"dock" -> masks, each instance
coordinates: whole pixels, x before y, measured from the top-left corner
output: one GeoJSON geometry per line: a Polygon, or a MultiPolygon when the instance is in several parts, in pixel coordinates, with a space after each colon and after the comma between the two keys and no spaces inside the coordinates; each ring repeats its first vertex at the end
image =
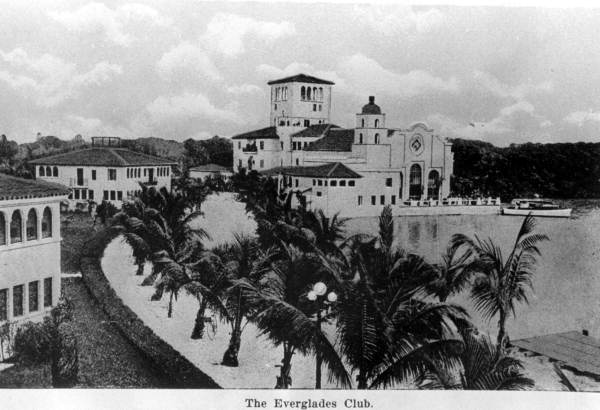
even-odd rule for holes
{"type": "Polygon", "coordinates": [[[552,334],[517,340],[511,342],[512,346],[539,354],[561,362],[565,366],[573,368],[579,371],[600,376],[600,340],[581,333],[576,331],[552,334]]]}

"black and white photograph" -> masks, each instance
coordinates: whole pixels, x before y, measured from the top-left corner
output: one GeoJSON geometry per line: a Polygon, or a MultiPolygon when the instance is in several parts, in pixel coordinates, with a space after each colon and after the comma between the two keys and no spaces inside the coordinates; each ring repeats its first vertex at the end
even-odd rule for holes
{"type": "Polygon", "coordinates": [[[527,408],[527,399],[550,400],[550,407],[596,396],[600,383],[600,8],[565,4],[537,5],[256,1],[79,0],[35,1],[1,0],[0,19],[0,396],[13,397],[6,408],[45,408],[43,397],[52,397],[49,408],[125,408],[337,409],[438,408],[427,405],[450,392],[472,404],[527,408]],[[15,404],[28,396],[40,398],[36,406],[15,404]],[[147,392],[145,405],[132,399],[147,392]],[[176,399],[190,394],[194,403],[176,399]]]}

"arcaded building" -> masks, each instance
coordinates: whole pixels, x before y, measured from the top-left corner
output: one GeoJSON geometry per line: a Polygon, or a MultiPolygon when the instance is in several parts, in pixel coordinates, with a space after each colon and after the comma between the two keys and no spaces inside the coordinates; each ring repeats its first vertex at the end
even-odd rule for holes
{"type": "Polygon", "coordinates": [[[0,324],[6,321],[17,321],[34,319],[42,316],[57,303],[60,296],[61,265],[60,202],[66,199],[69,191],[66,187],[42,181],[28,180],[0,174],[0,324]]]}
{"type": "Polygon", "coordinates": [[[416,202],[436,205],[449,195],[449,185],[453,164],[451,144],[422,122],[415,123],[406,128],[387,128],[386,115],[371,97],[355,116],[354,128],[343,128],[330,123],[331,92],[332,82],[300,74],[295,76],[269,82],[271,99],[270,127],[234,136],[234,166],[237,170],[244,168],[279,176],[282,183],[288,188],[302,191],[310,207],[323,209],[328,214],[339,212],[344,216],[367,216],[379,214],[385,205],[392,205],[393,210],[416,202]]]}

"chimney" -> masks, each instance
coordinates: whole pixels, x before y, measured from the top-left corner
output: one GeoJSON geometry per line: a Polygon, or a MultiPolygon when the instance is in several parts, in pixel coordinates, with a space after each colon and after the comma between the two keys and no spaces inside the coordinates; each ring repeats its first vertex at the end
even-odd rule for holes
{"type": "Polygon", "coordinates": [[[375,100],[375,97],[373,96],[369,96],[369,104],[374,104],[375,100]]]}

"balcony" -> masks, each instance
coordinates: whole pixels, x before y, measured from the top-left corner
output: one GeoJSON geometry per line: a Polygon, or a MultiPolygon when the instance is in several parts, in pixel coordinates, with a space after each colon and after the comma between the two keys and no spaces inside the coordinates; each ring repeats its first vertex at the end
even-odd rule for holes
{"type": "Polygon", "coordinates": [[[88,185],[88,179],[86,178],[81,179],[75,178],[70,178],[69,181],[69,187],[87,187],[88,185]]]}
{"type": "Polygon", "coordinates": [[[155,179],[149,180],[151,179],[146,179],[148,180],[143,180],[138,182],[140,183],[147,186],[156,186],[157,184],[157,180],[155,179]]]}
{"type": "Polygon", "coordinates": [[[242,149],[243,152],[250,153],[256,153],[257,151],[257,146],[254,142],[254,144],[248,144],[243,148],[242,149]]]}

